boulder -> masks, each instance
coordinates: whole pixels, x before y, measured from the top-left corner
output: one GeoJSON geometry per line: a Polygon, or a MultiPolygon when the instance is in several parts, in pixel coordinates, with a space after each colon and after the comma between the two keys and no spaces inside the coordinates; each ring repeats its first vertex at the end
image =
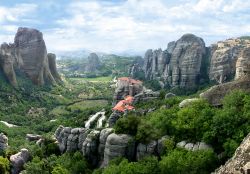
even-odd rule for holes
{"type": "Polygon", "coordinates": [[[241,79],[234,81],[225,83],[218,85],[216,85],[212,87],[206,91],[200,94],[200,98],[207,100],[210,104],[214,106],[218,106],[222,105],[222,101],[225,96],[234,90],[241,90],[245,91],[250,92],[250,80],[249,78],[247,79],[241,79]]]}
{"type": "Polygon", "coordinates": [[[239,173],[248,174],[250,167],[249,168],[250,158],[250,152],[249,154],[250,148],[250,134],[248,134],[240,145],[236,150],[232,158],[230,159],[222,166],[215,171],[215,174],[237,174],[239,173]]]}
{"type": "Polygon", "coordinates": [[[100,161],[102,161],[104,156],[104,152],[106,141],[108,137],[111,133],[113,133],[114,130],[111,128],[107,128],[102,130],[101,130],[99,139],[98,154],[100,157],[100,161]]]}
{"type": "Polygon", "coordinates": [[[98,156],[98,149],[99,139],[100,131],[99,131],[94,130],[90,132],[87,136],[82,145],[82,149],[81,149],[83,154],[87,160],[89,160],[93,166],[95,166],[97,165],[99,161],[98,156]]]}
{"type": "Polygon", "coordinates": [[[22,169],[23,171],[23,168],[24,164],[28,162],[28,159],[29,161],[31,157],[29,151],[26,149],[21,149],[21,151],[16,154],[10,156],[11,170],[11,174],[19,174],[22,169]]]}
{"type": "Polygon", "coordinates": [[[190,99],[186,99],[182,101],[179,105],[180,108],[183,108],[191,105],[191,104],[200,100],[199,98],[194,98],[190,99]]]}
{"type": "Polygon", "coordinates": [[[143,159],[144,158],[147,156],[153,155],[157,155],[157,141],[151,141],[150,143],[146,144],[139,143],[137,147],[136,155],[136,159],[139,160],[143,159]]]}
{"type": "Polygon", "coordinates": [[[108,136],[105,146],[104,155],[104,161],[103,165],[106,166],[109,164],[109,161],[117,157],[124,157],[130,160],[134,159],[135,151],[135,141],[133,137],[129,135],[123,134],[117,134],[113,133],[108,136]]]}
{"type": "Polygon", "coordinates": [[[189,143],[185,141],[182,141],[178,143],[177,144],[176,146],[180,148],[183,148],[190,151],[204,150],[208,150],[209,149],[213,150],[213,148],[209,145],[205,144],[207,143],[201,142],[193,143],[189,143]]]}
{"type": "Polygon", "coordinates": [[[2,133],[0,133],[0,151],[6,150],[8,146],[8,137],[2,133]]]}
{"type": "Polygon", "coordinates": [[[37,141],[43,137],[41,135],[33,134],[26,134],[26,139],[29,141],[37,141]]]}

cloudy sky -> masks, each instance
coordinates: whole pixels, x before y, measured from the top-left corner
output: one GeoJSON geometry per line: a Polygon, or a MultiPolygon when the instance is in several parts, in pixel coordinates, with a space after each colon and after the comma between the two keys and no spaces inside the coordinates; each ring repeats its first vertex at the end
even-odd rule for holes
{"type": "Polygon", "coordinates": [[[149,48],[166,48],[169,41],[176,40],[186,33],[193,33],[203,38],[208,45],[219,40],[244,35],[250,35],[250,0],[43,0],[39,1],[35,0],[0,0],[0,42],[12,42],[18,26],[36,28],[43,32],[48,50],[53,52],[83,50],[83,49],[111,53],[134,52],[143,52],[149,48]]]}

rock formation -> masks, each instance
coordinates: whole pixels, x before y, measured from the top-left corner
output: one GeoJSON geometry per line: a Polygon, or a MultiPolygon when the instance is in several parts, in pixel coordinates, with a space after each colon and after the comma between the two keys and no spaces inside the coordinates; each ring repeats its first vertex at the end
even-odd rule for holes
{"type": "Polygon", "coordinates": [[[14,44],[7,44],[5,43],[1,45],[0,54],[0,67],[7,79],[13,86],[17,86],[16,76],[16,72],[21,72],[25,74],[34,84],[39,85],[44,85],[45,83],[52,84],[56,84],[56,81],[61,81],[59,74],[57,72],[55,64],[55,57],[49,55],[50,58],[48,59],[46,46],[41,32],[35,29],[25,28],[19,28],[15,36],[14,44]]]}
{"type": "Polygon", "coordinates": [[[179,105],[180,108],[183,108],[188,106],[195,102],[199,101],[201,99],[197,98],[192,98],[190,99],[186,99],[182,101],[179,105]]]}
{"type": "Polygon", "coordinates": [[[215,174],[248,174],[250,170],[250,152],[249,154],[250,148],[250,134],[248,134],[246,138],[243,141],[240,146],[236,149],[235,153],[232,158],[227,161],[225,165],[221,166],[220,168],[215,171],[215,174]]]}
{"type": "Polygon", "coordinates": [[[187,150],[194,151],[201,150],[205,150],[209,149],[213,150],[211,146],[206,144],[207,143],[202,142],[198,142],[194,144],[195,143],[189,143],[185,141],[182,141],[176,144],[178,145],[175,146],[186,149],[187,150]]]}
{"type": "Polygon", "coordinates": [[[236,71],[235,80],[242,79],[246,78],[250,76],[250,47],[248,47],[244,49],[243,50],[240,57],[237,59],[236,66],[236,71]]]}
{"type": "Polygon", "coordinates": [[[198,85],[200,80],[201,68],[202,62],[204,62],[206,51],[205,43],[202,39],[194,35],[190,34],[186,34],[181,37],[178,41],[169,43],[167,50],[162,51],[161,49],[155,50],[148,50],[145,54],[144,66],[145,78],[149,80],[159,80],[172,87],[180,86],[181,87],[192,87],[198,85]]]}
{"type": "Polygon", "coordinates": [[[101,64],[101,63],[97,54],[95,53],[91,53],[88,57],[87,63],[85,68],[85,72],[89,73],[94,72],[95,72],[100,68],[101,64]]]}
{"type": "Polygon", "coordinates": [[[50,71],[52,75],[56,82],[60,83],[62,81],[61,77],[58,72],[56,66],[56,55],[52,53],[48,53],[48,62],[50,71]]]}
{"type": "Polygon", "coordinates": [[[23,168],[24,164],[30,160],[30,156],[31,158],[29,151],[26,149],[21,149],[21,151],[16,154],[10,156],[11,170],[11,174],[19,174],[20,171],[24,169],[23,168]]]}
{"type": "Polygon", "coordinates": [[[138,80],[133,79],[128,77],[122,77],[117,79],[119,80],[117,81],[115,93],[113,97],[114,101],[112,102],[115,104],[119,101],[124,99],[124,97],[129,96],[127,95],[134,96],[137,94],[141,93],[143,89],[142,82],[138,80]]]}
{"type": "Polygon", "coordinates": [[[250,79],[240,79],[242,80],[238,80],[230,82],[224,83],[225,84],[216,85],[212,87],[206,91],[200,94],[200,98],[206,99],[208,102],[214,106],[218,106],[222,105],[222,101],[225,96],[234,90],[241,90],[245,91],[250,92],[250,79]]]}
{"type": "Polygon", "coordinates": [[[13,86],[17,86],[16,73],[15,75],[14,69],[13,62],[14,64],[14,59],[12,55],[13,45],[8,45],[7,43],[3,43],[1,46],[0,51],[0,67],[5,75],[7,79],[13,86]]]}
{"type": "Polygon", "coordinates": [[[250,41],[249,40],[239,39],[228,39],[228,40],[217,42],[217,44],[213,44],[210,49],[210,66],[209,77],[211,81],[215,81],[219,83],[222,83],[230,80],[233,79],[236,71],[236,63],[241,53],[244,48],[249,46],[250,45],[250,41]]]}
{"type": "MultiPolygon", "coordinates": [[[[215,82],[220,84],[234,79],[238,79],[239,74],[242,74],[244,68],[245,73],[249,66],[247,62],[249,55],[250,40],[238,38],[234,39],[228,39],[224,41],[220,41],[206,48],[204,41],[200,38],[192,34],[185,34],[178,40],[169,43],[167,49],[163,51],[161,49],[155,50],[150,49],[146,51],[144,59],[143,71],[144,71],[146,80],[156,80],[168,87],[179,87],[192,88],[204,82],[215,82]]],[[[132,67],[135,69],[140,69],[137,67],[132,67]]]]}
{"type": "Polygon", "coordinates": [[[0,133],[0,151],[6,150],[8,146],[8,137],[2,133],[0,133]]]}
{"type": "Polygon", "coordinates": [[[164,150],[164,143],[168,136],[165,136],[158,140],[152,142],[148,144],[142,144],[136,145],[135,138],[129,135],[123,134],[116,134],[112,132],[115,131],[111,128],[106,128],[99,131],[91,129],[81,128],[74,128],[59,126],[54,134],[61,152],[68,152],[81,151],[82,153],[92,164],[94,166],[98,165],[103,167],[107,165],[109,161],[117,157],[124,157],[130,160],[141,159],[146,156],[153,155],[160,156],[164,150]]]}
{"type": "Polygon", "coordinates": [[[133,137],[129,135],[123,134],[119,134],[111,133],[107,138],[104,151],[104,166],[108,165],[109,161],[117,157],[125,157],[130,160],[131,160],[134,158],[135,150],[135,141],[133,137]]]}

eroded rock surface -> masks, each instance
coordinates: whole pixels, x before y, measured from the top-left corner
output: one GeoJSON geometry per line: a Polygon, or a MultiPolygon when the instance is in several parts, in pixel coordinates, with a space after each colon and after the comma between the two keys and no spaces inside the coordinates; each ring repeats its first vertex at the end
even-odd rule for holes
{"type": "Polygon", "coordinates": [[[0,133],[0,151],[6,150],[8,146],[8,137],[2,133],[0,133]]]}
{"type": "Polygon", "coordinates": [[[135,150],[135,141],[133,137],[129,135],[123,134],[117,134],[113,133],[109,135],[106,142],[104,152],[104,166],[108,165],[110,160],[111,160],[117,157],[125,157],[130,160],[131,160],[134,158],[135,150]]]}
{"type": "Polygon", "coordinates": [[[12,167],[11,168],[11,174],[19,174],[20,171],[23,170],[23,167],[26,162],[28,162],[28,161],[31,157],[29,151],[26,149],[21,149],[21,151],[16,154],[10,156],[10,162],[12,167]]]}
{"type": "Polygon", "coordinates": [[[240,146],[236,149],[235,153],[232,158],[227,161],[225,165],[221,166],[220,168],[215,171],[215,174],[248,174],[248,173],[250,169],[249,163],[250,161],[250,134],[248,134],[246,138],[243,141],[240,146]]]}
{"type": "Polygon", "coordinates": [[[200,97],[207,100],[208,102],[214,106],[218,106],[222,105],[222,101],[225,96],[234,90],[241,90],[249,92],[250,90],[250,79],[242,79],[234,81],[225,83],[224,84],[216,85],[212,87],[206,91],[200,94],[200,97]]]}
{"type": "Polygon", "coordinates": [[[148,50],[145,54],[144,66],[145,78],[151,80],[161,80],[166,85],[173,87],[179,86],[180,87],[186,87],[190,88],[199,84],[201,72],[201,66],[206,53],[206,49],[204,41],[200,38],[194,35],[190,34],[184,34],[178,41],[169,43],[167,50],[162,51],[161,49],[155,50],[148,50]]]}
{"type": "Polygon", "coordinates": [[[3,72],[7,79],[13,86],[17,86],[16,71],[19,71],[25,74],[34,84],[39,85],[44,85],[45,83],[50,84],[56,84],[56,81],[60,81],[60,77],[56,70],[55,63],[55,59],[49,55],[50,59],[48,59],[47,53],[47,49],[43,38],[43,34],[39,31],[35,29],[27,28],[22,28],[20,27],[15,35],[14,44],[10,44],[2,43],[0,50],[0,68],[3,72]]]}
{"type": "Polygon", "coordinates": [[[237,60],[240,56],[242,50],[249,46],[250,46],[250,42],[249,40],[239,39],[227,39],[229,40],[221,41],[217,42],[217,43],[212,45],[210,49],[210,64],[209,77],[211,81],[215,81],[219,83],[223,83],[230,80],[234,78],[236,70],[236,64],[237,60]]]}

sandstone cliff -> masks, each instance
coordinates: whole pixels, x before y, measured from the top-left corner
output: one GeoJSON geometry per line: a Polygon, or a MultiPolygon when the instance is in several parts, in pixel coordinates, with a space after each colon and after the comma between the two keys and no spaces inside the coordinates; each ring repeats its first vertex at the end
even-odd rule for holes
{"type": "Polygon", "coordinates": [[[215,44],[213,44],[210,48],[211,53],[210,54],[210,66],[209,77],[211,81],[215,81],[219,83],[221,83],[232,80],[234,78],[236,70],[236,63],[241,54],[241,53],[245,48],[250,46],[250,40],[238,39],[229,39],[224,41],[220,41],[215,44]]]}
{"type": "Polygon", "coordinates": [[[215,174],[248,174],[250,171],[250,152],[249,154],[250,148],[250,134],[248,134],[248,135],[243,141],[240,146],[236,149],[235,153],[231,159],[227,161],[225,165],[221,166],[220,168],[216,170],[215,174]]]}
{"type": "Polygon", "coordinates": [[[39,31],[35,29],[25,28],[19,28],[15,36],[14,44],[7,44],[5,43],[1,45],[0,54],[0,67],[7,79],[13,86],[17,86],[16,75],[16,71],[19,71],[25,74],[34,84],[39,85],[44,85],[45,83],[52,84],[56,84],[56,81],[60,81],[60,77],[56,70],[55,63],[55,58],[48,58],[47,51],[45,43],[43,39],[43,34],[39,31]]]}
{"type": "MultiPolygon", "coordinates": [[[[155,50],[150,49],[146,51],[144,59],[143,70],[145,74],[145,78],[148,80],[158,80],[166,86],[173,87],[177,87],[191,88],[196,86],[205,81],[214,82],[220,84],[235,79],[239,79],[239,76],[247,72],[250,67],[249,64],[249,54],[250,40],[238,38],[232,39],[228,39],[224,41],[220,41],[206,48],[204,41],[200,38],[192,34],[185,34],[178,40],[169,43],[167,49],[163,51],[161,49],[155,50]]],[[[140,68],[137,66],[135,70],[140,68]]]]}
{"type": "Polygon", "coordinates": [[[155,79],[163,81],[167,85],[173,87],[179,86],[182,87],[192,87],[198,85],[200,80],[201,68],[202,63],[205,58],[206,53],[206,49],[204,41],[200,38],[192,34],[184,34],[178,41],[169,43],[167,50],[162,51],[161,49],[155,50],[148,50],[145,54],[144,66],[145,78],[149,80],[155,79]]]}

